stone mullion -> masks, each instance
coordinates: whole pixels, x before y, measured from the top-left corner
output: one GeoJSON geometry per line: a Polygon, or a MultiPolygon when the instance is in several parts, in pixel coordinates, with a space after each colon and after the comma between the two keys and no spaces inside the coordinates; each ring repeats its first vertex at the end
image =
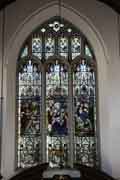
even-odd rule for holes
{"type": "Polygon", "coordinates": [[[85,55],[85,39],[82,35],[81,40],[81,57],[84,57],[85,55]]]}
{"type": "Polygon", "coordinates": [[[69,88],[68,92],[68,96],[69,108],[68,106],[69,110],[69,115],[68,113],[69,119],[69,128],[68,126],[69,130],[69,164],[72,168],[73,166],[73,154],[74,150],[73,145],[74,140],[73,142],[74,135],[73,137],[74,133],[74,129],[73,126],[74,128],[73,119],[73,106],[72,108],[73,101],[73,97],[72,99],[73,95],[72,80],[72,70],[70,66],[69,68],[69,72],[68,72],[69,74],[68,75],[69,79],[68,90],[69,88]]]}
{"type": "Polygon", "coordinates": [[[58,56],[58,46],[59,48],[58,43],[58,37],[59,36],[55,35],[55,55],[58,56]]]}
{"type": "Polygon", "coordinates": [[[69,158],[70,156],[69,160],[69,164],[72,168],[73,167],[73,163],[74,159],[73,155],[74,153],[74,148],[73,144],[74,140],[73,142],[74,138],[73,140],[74,136],[74,130],[73,126],[74,128],[73,119],[73,106],[72,108],[73,100],[73,90],[72,86],[73,88],[72,68],[71,64],[72,58],[71,43],[71,34],[69,34],[68,39],[68,57],[69,67],[68,78],[69,76],[68,83],[68,94],[69,110],[69,128],[68,126],[69,130],[69,158]]]}
{"type": "Polygon", "coordinates": [[[46,150],[46,125],[45,123],[46,117],[45,113],[46,115],[45,111],[46,113],[46,75],[44,67],[42,70],[42,100],[41,98],[42,102],[41,101],[42,110],[41,115],[42,113],[41,118],[42,116],[41,121],[41,132],[42,140],[41,144],[42,154],[41,153],[42,158],[42,162],[46,162],[46,152],[45,154],[46,150]]]}
{"type": "Polygon", "coordinates": [[[42,108],[41,117],[42,115],[41,124],[41,132],[42,140],[41,145],[42,155],[41,153],[42,158],[42,162],[46,162],[46,152],[45,154],[46,150],[46,132],[45,134],[46,130],[45,132],[46,128],[45,123],[46,118],[45,114],[46,110],[46,79],[45,64],[45,34],[43,34],[42,37],[42,61],[43,65],[42,70],[42,84],[41,82],[42,88],[42,95],[41,104],[42,108]]]}
{"type": "Polygon", "coordinates": [[[32,40],[33,36],[30,36],[28,39],[27,43],[28,47],[28,56],[31,57],[32,55],[32,40]]]}

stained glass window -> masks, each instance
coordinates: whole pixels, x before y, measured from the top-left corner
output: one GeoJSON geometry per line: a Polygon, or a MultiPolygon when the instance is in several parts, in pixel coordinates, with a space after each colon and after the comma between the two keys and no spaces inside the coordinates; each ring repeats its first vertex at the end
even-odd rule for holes
{"type": "Polygon", "coordinates": [[[22,50],[21,54],[21,58],[28,56],[28,46],[25,46],[22,50]]]}
{"type": "Polygon", "coordinates": [[[92,58],[92,53],[88,45],[85,45],[85,55],[86,55],[92,58]]]}
{"type": "Polygon", "coordinates": [[[79,37],[73,37],[71,41],[72,57],[73,60],[75,57],[76,57],[80,55],[81,51],[81,38],[79,37]]]}
{"type": "Polygon", "coordinates": [[[90,158],[93,157],[95,152],[93,150],[94,146],[96,146],[96,139],[94,138],[95,134],[96,113],[96,104],[95,75],[94,63],[89,64],[86,59],[81,59],[79,63],[75,64],[74,65],[73,81],[74,103],[74,112],[75,132],[75,137],[76,141],[75,150],[75,157],[78,162],[87,164],[88,165],[92,165],[94,160],[90,158]],[[83,153],[81,152],[79,156],[79,158],[77,158],[77,154],[79,147],[83,153]]]}
{"type": "Polygon", "coordinates": [[[60,37],[59,42],[59,54],[64,57],[67,58],[68,54],[68,38],[64,37],[60,37]]]}
{"type": "Polygon", "coordinates": [[[41,52],[42,54],[42,41],[40,37],[36,37],[32,38],[32,51],[33,55],[34,55],[41,59],[41,54],[42,56],[41,52]]]}
{"type": "Polygon", "coordinates": [[[23,47],[17,64],[17,99],[16,97],[17,104],[16,108],[17,132],[17,165],[22,168],[36,165],[37,163],[48,161],[51,168],[56,167],[66,167],[73,166],[74,163],[78,163],[85,164],[89,166],[98,166],[99,164],[97,128],[97,110],[96,79],[96,61],[93,52],[89,43],[80,31],[70,23],[65,20],[58,17],[55,17],[44,23],[35,31],[30,35],[23,47]]]}
{"type": "Polygon", "coordinates": [[[54,55],[55,51],[55,41],[53,37],[47,37],[45,40],[45,49],[46,59],[49,58],[49,57],[54,55]]]}
{"type": "Polygon", "coordinates": [[[41,146],[40,142],[41,130],[40,132],[41,116],[41,74],[39,66],[39,64],[35,61],[31,59],[22,59],[19,67],[18,68],[19,72],[18,77],[18,87],[17,102],[18,110],[17,108],[18,128],[18,166],[21,167],[27,167],[35,164],[39,162],[39,160],[40,146],[41,146]]]}

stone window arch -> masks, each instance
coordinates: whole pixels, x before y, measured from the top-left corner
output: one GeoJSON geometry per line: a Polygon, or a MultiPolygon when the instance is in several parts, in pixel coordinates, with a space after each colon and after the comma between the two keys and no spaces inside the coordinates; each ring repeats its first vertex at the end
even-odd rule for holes
{"type": "Polygon", "coordinates": [[[60,18],[56,16],[47,21],[37,28],[26,40],[21,50],[17,63],[17,97],[16,99],[17,103],[16,110],[17,132],[17,166],[22,168],[32,166],[44,161],[48,161],[51,167],[66,167],[73,166],[74,163],[79,163],[91,166],[97,166],[99,165],[97,137],[97,113],[96,76],[96,62],[94,54],[90,44],[82,33],[73,25],[64,19],[60,18]]]}

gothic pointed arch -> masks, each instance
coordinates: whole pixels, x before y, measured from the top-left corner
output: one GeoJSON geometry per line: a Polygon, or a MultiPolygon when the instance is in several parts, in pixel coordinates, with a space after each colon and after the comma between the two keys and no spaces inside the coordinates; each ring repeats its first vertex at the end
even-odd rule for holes
{"type": "Polygon", "coordinates": [[[99,166],[99,160],[97,138],[97,113],[96,76],[96,62],[93,50],[90,44],[82,33],[73,25],[64,19],[57,17],[53,17],[38,27],[26,40],[21,50],[17,64],[17,106],[16,110],[17,132],[17,148],[18,146],[17,155],[17,161],[18,167],[26,167],[35,165],[44,160],[41,158],[44,156],[46,161],[50,163],[50,167],[66,167],[73,166],[74,163],[78,163],[85,164],[89,166],[99,166]]]}

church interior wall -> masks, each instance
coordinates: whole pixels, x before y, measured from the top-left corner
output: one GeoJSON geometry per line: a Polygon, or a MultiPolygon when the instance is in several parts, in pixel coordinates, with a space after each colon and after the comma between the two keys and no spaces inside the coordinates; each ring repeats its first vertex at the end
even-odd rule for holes
{"type": "MultiPolygon", "coordinates": [[[[120,160],[119,155],[120,149],[120,145],[119,141],[120,133],[119,109],[120,105],[120,69],[119,71],[120,64],[119,53],[120,53],[118,28],[120,28],[118,25],[118,15],[111,9],[105,5],[99,3],[94,0],[90,2],[87,0],[81,1],[83,0],[62,0],[62,15],[72,21],[77,26],[78,26],[92,44],[96,57],[98,68],[98,111],[100,130],[100,140],[101,162],[102,169],[117,178],[120,177],[119,167],[120,165],[120,160]],[[70,16],[70,10],[72,13],[70,16]],[[73,16],[72,14],[77,14],[73,16]],[[78,17],[78,19],[74,18],[78,17]]],[[[37,0],[33,1],[27,0],[19,0],[6,8],[5,27],[5,44],[4,69],[4,82],[3,86],[4,90],[3,116],[2,139],[2,165],[1,165],[3,176],[7,178],[8,177],[15,173],[15,95],[16,67],[16,63],[20,48],[27,37],[35,28],[50,17],[54,16],[58,14],[58,10],[57,1],[42,0],[41,1],[37,0]],[[48,8],[50,12],[43,11],[48,8]]],[[[2,13],[0,13],[0,39],[2,39],[2,13]]],[[[1,69],[2,53],[2,45],[0,40],[0,67],[1,69]]],[[[0,68],[0,73],[2,72],[0,68]]]]}

